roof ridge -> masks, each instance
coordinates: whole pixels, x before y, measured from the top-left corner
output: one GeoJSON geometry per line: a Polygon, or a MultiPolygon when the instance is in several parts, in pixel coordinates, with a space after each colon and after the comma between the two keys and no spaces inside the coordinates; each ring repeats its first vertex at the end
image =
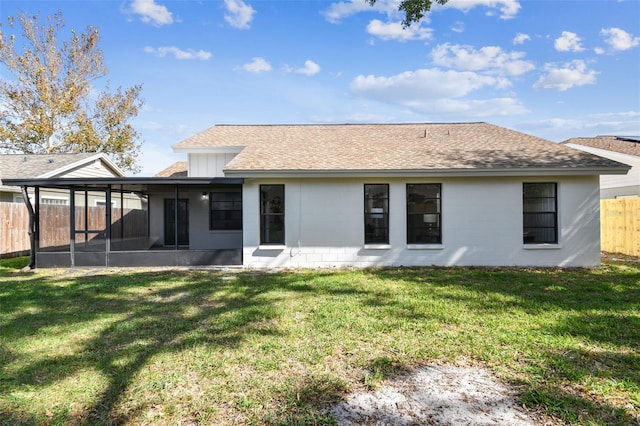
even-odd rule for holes
{"type": "Polygon", "coordinates": [[[238,124],[224,123],[216,124],[203,131],[206,131],[218,127],[311,127],[315,126],[319,127],[324,126],[330,127],[349,126],[401,126],[424,125],[457,125],[480,124],[490,124],[484,121],[470,121],[466,122],[412,122],[390,123],[381,123],[377,122],[365,123],[285,123],[273,124],[275,123],[267,124],[238,124]]]}

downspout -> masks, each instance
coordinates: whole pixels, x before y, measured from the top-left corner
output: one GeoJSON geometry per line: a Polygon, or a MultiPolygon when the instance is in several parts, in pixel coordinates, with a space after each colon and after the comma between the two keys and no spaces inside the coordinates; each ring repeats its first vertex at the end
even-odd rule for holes
{"type": "MultiPolygon", "coordinates": [[[[35,222],[36,224],[35,216],[35,212],[28,195],[27,186],[21,186],[21,189],[23,200],[27,208],[29,217],[28,227],[28,231],[30,242],[30,261],[28,267],[31,269],[35,269],[36,265],[36,235],[35,222]]],[[[37,195],[37,186],[36,189],[36,197],[37,195]]]]}

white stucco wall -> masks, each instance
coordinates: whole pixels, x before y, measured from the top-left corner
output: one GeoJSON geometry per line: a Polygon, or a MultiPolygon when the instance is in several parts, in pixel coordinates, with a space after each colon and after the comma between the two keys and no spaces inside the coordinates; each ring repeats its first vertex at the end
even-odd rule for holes
{"type": "Polygon", "coordinates": [[[245,267],[323,267],[385,265],[391,266],[444,265],[594,266],[600,263],[599,193],[597,176],[576,176],[559,178],[521,178],[515,177],[493,178],[401,179],[319,179],[286,180],[246,179],[243,189],[244,243],[243,260],[245,267]],[[558,200],[559,244],[538,246],[524,245],[522,239],[522,182],[558,182],[558,200]],[[406,243],[406,214],[405,199],[406,183],[442,183],[442,245],[408,247],[406,243]],[[390,190],[390,245],[382,249],[369,249],[364,246],[364,183],[387,183],[390,190]],[[259,184],[285,184],[285,246],[276,248],[259,247],[259,184]]]}
{"type": "MultiPolygon", "coordinates": [[[[189,199],[189,248],[194,250],[240,248],[242,243],[242,231],[213,231],[209,230],[209,199],[202,199],[202,192],[208,192],[208,188],[200,189],[181,190],[179,194],[179,199],[189,199]]],[[[165,193],[154,193],[150,199],[150,203],[149,207],[151,211],[150,235],[157,240],[160,245],[165,244],[164,239],[164,199],[172,199],[176,196],[174,192],[167,192],[165,193]]]]}
{"type": "Polygon", "coordinates": [[[189,249],[219,249],[240,248],[242,244],[242,231],[230,230],[219,230],[215,231],[209,229],[209,199],[202,199],[202,191],[189,191],[189,214],[190,218],[189,249]]]}

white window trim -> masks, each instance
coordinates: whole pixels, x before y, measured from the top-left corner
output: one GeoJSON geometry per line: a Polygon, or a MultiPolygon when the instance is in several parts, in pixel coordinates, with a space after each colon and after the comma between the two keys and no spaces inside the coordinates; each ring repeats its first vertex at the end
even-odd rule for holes
{"type": "Polygon", "coordinates": [[[440,250],[445,249],[445,246],[442,244],[408,244],[407,247],[408,250],[440,250]]]}
{"type": "Polygon", "coordinates": [[[391,245],[389,244],[365,244],[364,247],[364,249],[371,250],[387,250],[391,249],[391,245]]]}
{"type": "MultiPolygon", "coordinates": [[[[95,199],[94,202],[94,206],[98,207],[96,206],[106,205],[106,199],[95,199]],[[97,204],[101,202],[102,204],[97,204]]],[[[111,203],[111,205],[112,207],[116,207],[116,202],[112,200],[111,203]]]]}
{"type": "Polygon", "coordinates": [[[59,205],[69,205],[69,198],[67,197],[61,196],[41,195],[40,198],[40,204],[59,205]],[[50,203],[43,201],[46,200],[61,200],[65,202],[63,204],[57,203],[50,203]]]}
{"type": "Polygon", "coordinates": [[[562,249],[563,247],[562,245],[558,243],[554,244],[549,243],[545,244],[544,243],[542,244],[525,244],[523,245],[523,249],[528,250],[553,250],[562,249]]]}
{"type": "Polygon", "coordinates": [[[258,247],[259,250],[264,251],[272,250],[273,251],[282,251],[286,249],[286,245],[278,244],[260,244],[258,247]]]}

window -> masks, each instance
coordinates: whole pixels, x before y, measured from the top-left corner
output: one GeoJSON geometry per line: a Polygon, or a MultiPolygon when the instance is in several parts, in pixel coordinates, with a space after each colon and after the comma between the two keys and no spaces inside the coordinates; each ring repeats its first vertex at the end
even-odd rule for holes
{"type": "Polygon", "coordinates": [[[365,225],[365,244],[389,244],[389,185],[385,184],[365,184],[365,215],[364,219],[365,225]]]}
{"type": "Polygon", "coordinates": [[[50,196],[42,196],[40,202],[41,204],[54,205],[69,205],[69,202],[67,198],[50,196]]]}
{"type": "Polygon", "coordinates": [[[523,240],[524,244],[533,244],[554,243],[558,243],[557,216],[557,183],[523,183],[523,240]]]}
{"type": "Polygon", "coordinates": [[[209,226],[209,230],[242,230],[242,186],[233,186],[226,188],[217,188],[209,194],[210,219],[209,226]]]}
{"type": "Polygon", "coordinates": [[[441,184],[407,184],[406,200],[407,218],[407,244],[441,244],[442,240],[441,235],[441,184]]]}
{"type": "Polygon", "coordinates": [[[284,185],[260,185],[260,243],[266,245],[270,244],[275,245],[280,245],[285,243],[284,236],[284,217],[285,213],[284,206],[284,185]]]}

